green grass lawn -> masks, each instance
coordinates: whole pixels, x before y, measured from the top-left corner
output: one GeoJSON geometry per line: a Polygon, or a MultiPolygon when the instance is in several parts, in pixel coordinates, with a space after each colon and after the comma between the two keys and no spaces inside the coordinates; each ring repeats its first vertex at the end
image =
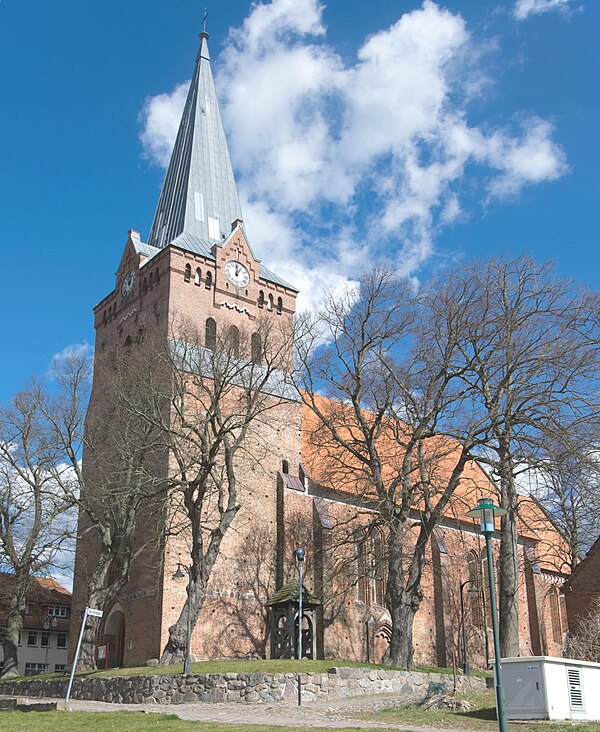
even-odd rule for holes
{"type": "MultiPolygon", "coordinates": [[[[171,714],[149,714],[121,712],[109,713],[57,712],[0,712],[0,731],[6,732],[82,732],[147,732],[281,732],[285,729],[302,729],[278,726],[237,725],[184,721],[171,714]]],[[[310,728],[312,732],[331,732],[331,728],[310,728]]],[[[351,732],[355,728],[337,728],[337,732],[351,732]]]]}
{"type": "MultiPolygon", "coordinates": [[[[448,709],[424,709],[417,705],[405,705],[387,708],[375,713],[356,715],[357,717],[395,724],[431,727],[454,728],[476,732],[497,732],[498,728],[493,689],[482,693],[457,694],[458,699],[466,699],[474,705],[470,711],[456,711],[448,709]]],[[[509,723],[509,731],[514,732],[572,732],[600,732],[600,722],[581,723],[537,721],[532,723],[523,722],[509,723]]]]}

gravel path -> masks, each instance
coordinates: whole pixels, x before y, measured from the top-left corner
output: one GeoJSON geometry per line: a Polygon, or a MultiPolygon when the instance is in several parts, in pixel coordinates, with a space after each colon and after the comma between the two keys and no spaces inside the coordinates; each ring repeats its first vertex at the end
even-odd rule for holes
{"type": "MultiPolygon", "coordinates": [[[[376,696],[342,699],[335,702],[312,702],[300,708],[287,704],[268,705],[264,704],[204,703],[168,705],[107,703],[95,701],[70,700],[66,707],[63,700],[51,699],[44,699],[44,701],[58,701],[58,709],[87,712],[111,712],[126,711],[142,713],[156,713],[175,714],[182,719],[192,721],[219,722],[224,724],[275,725],[284,728],[304,728],[321,727],[334,729],[339,728],[412,730],[416,732],[432,732],[432,728],[390,724],[378,721],[358,720],[352,717],[352,714],[374,712],[392,706],[398,701],[406,702],[406,697],[401,699],[394,694],[384,695],[379,694],[376,696]]],[[[435,732],[457,732],[457,730],[448,730],[436,728],[435,732]]],[[[31,702],[42,700],[30,698],[31,702]]]]}

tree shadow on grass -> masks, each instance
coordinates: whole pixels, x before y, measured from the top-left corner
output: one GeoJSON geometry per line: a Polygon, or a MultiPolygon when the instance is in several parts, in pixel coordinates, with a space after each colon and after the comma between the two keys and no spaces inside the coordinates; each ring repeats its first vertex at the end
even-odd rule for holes
{"type": "Polygon", "coordinates": [[[484,708],[475,709],[467,711],[458,711],[456,716],[461,716],[469,718],[479,719],[489,721],[497,721],[496,711],[495,707],[486,707],[484,708]]]}

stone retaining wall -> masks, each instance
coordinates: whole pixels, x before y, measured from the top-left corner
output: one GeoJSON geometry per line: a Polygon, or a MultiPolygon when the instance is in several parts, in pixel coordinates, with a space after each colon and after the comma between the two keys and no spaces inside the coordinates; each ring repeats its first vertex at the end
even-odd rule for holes
{"type": "MultiPolygon", "coordinates": [[[[228,673],[214,674],[123,676],[75,679],[71,698],[106,702],[171,704],[201,702],[297,702],[297,675],[290,673],[228,673]]],[[[380,693],[400,693],[408,701],[420,702],[429,696],[451,690],[453,686],[453,677],[445,674],[384,670],[363,668],[335,667],[324,673],[307,673],[300,676],[303,702],[322,701],[380,693]]],[[[60,698],[66,695],[67,680],[62,679],[32,679],[0,682],[0,695],[60,698]]],[[[461,689],[485,690],[485,679],[459,676],[458,683],[461,689]]]]}

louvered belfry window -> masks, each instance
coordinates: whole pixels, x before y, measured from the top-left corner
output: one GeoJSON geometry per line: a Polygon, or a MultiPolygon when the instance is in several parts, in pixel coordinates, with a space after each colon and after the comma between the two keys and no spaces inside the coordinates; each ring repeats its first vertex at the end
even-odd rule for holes
{"type": "Polygon", "coordinates": [[[583,692],[581,681],[581,672],[579,668],[567,667],[567,676],[569,697],[570,709],[573,711],[585,711],[584,703],[583,692]]]}

